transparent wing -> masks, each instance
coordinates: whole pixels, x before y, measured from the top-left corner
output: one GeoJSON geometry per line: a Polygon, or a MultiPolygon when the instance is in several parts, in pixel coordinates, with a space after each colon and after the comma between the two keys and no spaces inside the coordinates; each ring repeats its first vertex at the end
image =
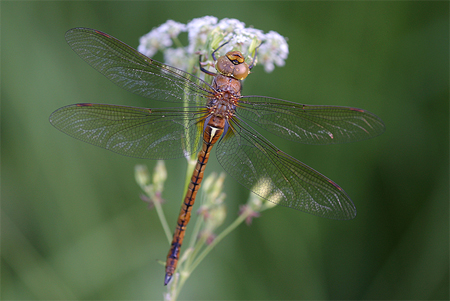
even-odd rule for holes
{"type": "Polygon", "coordinates": [[[216,151],[218,160],[224,169],[241,184],[258,195],[276,204],[296,209],[319,216],[334,219],[353,219],[356,215],[356,209],[353,203],[344,190],[331,180],[301,162],[279,150],[249,126],[240,126],[239,121],[231,120],[228,132],[218,144],[216,151]]]}
{"type": "Polygon", "coordinates": [[[160,63],[145,56],[126,44],[107,34],[96,30],[85,28],[74,28],[66,32],[66,41],[77,54],[94,68],[100,72],[117,85],[129,91],[139,95],[157,100],[176,102],[190,101],[201,105],[206,103],[206,99],[211,93],[211,87],[205,82],[195,76],[173,67],[160,63]]]}
{"type": "Polygon", "coordinates": [[[265,129],[281,137],[291,140],[308,144],[328,144],[359,141],[371,138],[379,135],[383,133],[385,129],[383,121],[375,115],[367,111],[356,108],[336,106],[319,106],[298,104],[275,98],[256,96],[246,96],[240,99],[236,113],[239,118],[251,121],[259,125],[265,129]]]}
{"type": "Polygon", "coordinates": [[[124,155],[138,158],[159,159],[166,159],[177,158],[199,152],[204,115],[199,108],[185,108],[151,109],[101,104],[76,104],[60,108],[51,114],[50,119],[51,124],[61,131],[77,139],[112,151],[124,155]]]}

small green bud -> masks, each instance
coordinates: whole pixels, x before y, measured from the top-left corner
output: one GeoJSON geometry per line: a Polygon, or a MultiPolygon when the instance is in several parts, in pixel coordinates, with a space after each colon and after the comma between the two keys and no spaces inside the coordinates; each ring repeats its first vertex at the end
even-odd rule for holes
{"type": "MultiPolygon", "coordinates": [[[[222,225],[225,220],[226,216],[226,209],[225,207],[222,203],[221,205],[215,206],[210,208],[208,218],[206,221],[206,226],[204,226],[212,232],[215,229],[222,225]]],[[[225,194],[223,194],[223,198],[225,198],[225,194]]]]}
{"type": "Polygon", "coordinates": [[[261,208],[263,203],[261,197],[253,193],[251,193],[249,198],[248,203],[249,206],[252,210],[257,212],[260,211],[261,208]]]}
{"type": "Polygon", "coordinates": [[[222,172],[219,176],[214,182],[212,186],[212,189],[209,196],[215,203],[215,201],[223,190],[223,186],[226,175],[222,172]]]}
{"type": "Polygon", "coordinates": [[[136,165],[135,168],[135,178],[137,183],[142,187],[147,186],[150,182],[150,177],[147,166],[143,165],[136,165]]]}
{"type": "Polygon", "coordinates": [[[201,188],[206,195],[212,191],[212,188],[217,176],[217,173],[213,172],[209,175],[209,176],[204,179],[201,188]]]}
{"type": "Polygon", "coordinates": [[[220,28],[216,28],[210,33],[211,41],[211,46],[212,50],[214,50],[218,48],[222,43],[222,42],[224,39],[224,34],[218,29],[220,28]]]}
{"type": "Polygon", "coordinates": [[[160,192],[163,190],[164,184],[167,178],[167,170],[165,166],[165,164],[163,160],[158,160],[153,173],[153,184],[155,188],[155,192],[160,192]]]}

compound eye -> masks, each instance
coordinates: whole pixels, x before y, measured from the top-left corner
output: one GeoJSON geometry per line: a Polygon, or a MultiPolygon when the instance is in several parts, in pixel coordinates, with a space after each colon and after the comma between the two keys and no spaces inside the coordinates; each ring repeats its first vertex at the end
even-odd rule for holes
{"type": "Polygon", "coordinates": [[[217,71],[222,74],[227,76],[231,76],[233,72],[234,66],[230,60],[225,56],[222,56],[218,58],[216,62],[216,67],[217,71]]]}
{"type": "Polygon", "coordinates": [[[232,76],[237,79],[241,80],[245,79],[248,75],[249,73],[249,69],[248,65],[244,62],[240,64],[235,66],[233,72],[232,76]]]}

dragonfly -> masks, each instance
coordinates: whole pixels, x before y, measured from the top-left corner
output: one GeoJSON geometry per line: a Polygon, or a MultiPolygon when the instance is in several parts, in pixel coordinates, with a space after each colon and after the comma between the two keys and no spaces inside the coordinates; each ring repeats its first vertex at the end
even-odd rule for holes
{"type": "Polygon", "coordinates": [[[133,93],[154,100],[184,104],[180,107],[158,108],[145,108],[105,104],[81,103],[65,106],[53,112],[50,117],[51,124],[61,131],[77,139],[126,156],[148,159],[173,159],[198,154],[198,159],[182,205],[166,262],[164,284],[168,284],[175,272],[186,229],[211,151],[215,145],[217,160],[226,172],[246,188],[263,198],[276,204],[326,218],[342,220],[352,219],[357,215],[355,206],[345,191],[333,181],[279,149],[253,128],[255,124],[272,133],[289,140],[309,144],[328,144],[359,141],[380,135],[385,129],[383,121],[371,112],[357,108],[339,106],[307,105],[264,96],[241,96],[242,81],[254,66],[256,52],[250,65],[246,63],[243,54],[238,51],[231,51],[217,58],[217,49],[210,54],[216,63],[216,72],[207,71],[200,65],[200,70],[213,78],[210,84],[194,75],[149,58],[114,37],[97,30],[86,28],[74,28],[66,32],[66,41],[80,57],[118,86],[133,93]]]}

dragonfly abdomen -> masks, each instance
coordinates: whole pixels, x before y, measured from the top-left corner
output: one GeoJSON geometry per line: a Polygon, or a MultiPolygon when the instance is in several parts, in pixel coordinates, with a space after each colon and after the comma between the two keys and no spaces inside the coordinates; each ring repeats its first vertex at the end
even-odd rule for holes
{"type": "Polygon", "coordinates": [[[199,153],[197,163],[195,168],[183,203],[180,212],[170,249],[166,261],[166,274],[164,284],[166,285],[171,279],[175,271],[179,258],[180,251],[185,234],[186,227],[190,220],[192,208],[195,202],[197,192],[202,182],[205,168],[208,161],[210,152],[213,146],[219,139],[223,132],[224,119],[215,116],[216,118],[207,119],[208,123],[203,134],[203,145],[201,150],[199,153]],[[217,123],[218,119],[222,122],[217,123]]]}

